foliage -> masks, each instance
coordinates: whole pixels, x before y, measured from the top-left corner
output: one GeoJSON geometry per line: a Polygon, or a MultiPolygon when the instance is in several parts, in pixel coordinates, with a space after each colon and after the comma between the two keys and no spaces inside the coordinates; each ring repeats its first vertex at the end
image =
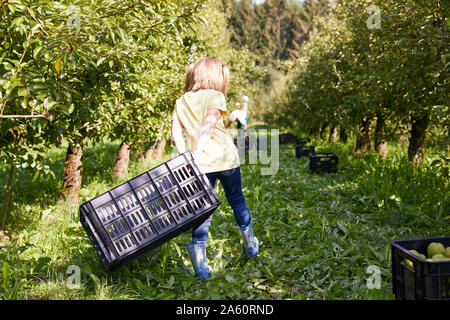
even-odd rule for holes
{"type": "MultiPolygon", "coordinates": [[[[224,11],[224,5],[219,1],[210,1],[201,13],[207,23],[190,37],[194,39],[196,46],[196,50],[192,57],[193,62],[204,55],[216,57],[229,66],[230,70],[230,82],[227,94],[227,107],[230,112],[233,109],[236,102],[241,101],[242,95],[247,95],[253,100],[258,93],[261,81],[266,77],[265,69],[261,66],[257,66],[257,56],[247,48],[235,48],[230,45],[232,32],[227,24],[227,15],[224,11]]],[[[252,115],[254,111],[251,107],[248,112],[252,115]]]]}
{"type": "MultiPolygon", "coordinates": [[[[291,145],[280,149],[280,168],[275,176],[261,176],[261,165],[242,165],[244,193],[252,214],[255,233],[261,242],[260,255],[255,259],[246,258],[231,209],[226,204],[222,188],[217,185],[216,190],[224,204],[214,213],[207,250],[209,260],[214,269],[211,279],[203,282],[195,278],[184,243],[190,240],[189,231],[140,258],[129,266],[111,273],[104,272],[96,253],[78,221],[78,210],[64,203],[46,204],[57,193],[56,189],[45,195],[39,195],[26,184],[15,186],[15,192],[24,195],[11,213],[15,222],[27,210],[19,202],[30,203],[29,214],[34,215],[33,222],[22,222],[18,236],[21,243],[1,249],[2,259],[15,271],[20,295],[15,298],[38,299],[336,299],[392,299],[390,241],[397,239],[444,236],[449,228],[449,183],[447,177],[434,174],[431,157],[413,171],[402,155],[406,151],[395,144],[390,145],[393,151],[385,161],[372,152],[360,157],[347,156],[351,144],[328,144],[312,141],[318,150],[326,151],[332,147],[340,156],[337,174],[310,175],[306,158],[293,161],[294,149],[291,145]],[[368,290],[366,284],[369,274],[365,271],[369,265],[378,265],[381,271],[381,290],[368,290]],[[67,267],[77,264],[81,269],[81,288],[76,290],[67,288],[67,267]],[[22,252],[13,251],[26,244],[28,248],[22,252]]],[[[97,145],[86,155],[85,166],[89,179],[81,190],[82,199],[90,199],[115,185],[107,173],[115,161],[111,151],[119,146],[117,142],[97,145]]],[[[138,163],[132,163],[127,179],[147,169],[138,163]]],[[[52,152],[55,167],[64,156],[65,145],[52,152]]],[[[23,169],[18,176],[22,180],[31,179],[30,173],[23,169]]],[[[9,288],[14,288],[14,276],[10,276],[9,288]]],[[[48,189],[44,183],[39,189],[48,189]]],[[[8,169],[2,166],[2,172],[8,169]]]]}
{"type": "Polygon", "coordinates": [[[448,120],[444,110],[448,109],[449,47],[446,41],[450,26],[444,19],[447,15],[448,8],[438,1],[437,5],[427,1],[350,1],[337,1],[327,17],[315,19],[316,26],[308,42],[303,44],[300,50],[304,53],[297,61],[289,76],[285,91],[274,98],[267,109],[265,120],[309,133],[326,124],[352,130],[364,120],[369,120],[376,117],[388,120],[388,132],[393,132],[397,128],[404,132],[404,127],[412,125],[419,119],[431,120],[437,130],[448,131],[448,120]],[[369,28],[372,17],[367,9],[372,5],[376,5],[380,10],[380,28],[369,28]]]}
{"type": "MultiPolygon", "coordinates": [[[[0,279],[0,300],[14,300],[26,298],[26,294],[25,290],[29,288],[30,280],[27,273],[27,269],[28,265],[18,257],[21,255],[32,245],[28,244],[23,245],[17,242],[17,240],[10,241],[2,241],[2,247],[0,247],[0,272],[1,270],[0,279]]],[[[4,237],[4,233],[0,235],[0,241],[4,237]]]]}
{"type": "Polygon", "coordinates": [[[162,127],[154,125],[149,126],[144,120],[150,120],[156,124],[167,115],[167,99],[180,86],[173,86],[177,79],[172,76],[179,73],[185,49],[180,34],[190,29],[193,23],[199,23],[192,16],[204,2],[194,1],[84,1],[68,2],[11,0],[0,8],[5,19],[2,23],[2,83],[3,88],[1,96],[7,114],[22,114],[39,113],[48,114],[49,120],[37,119],[28,121],[2,120],[1,132],[6,133],[2,150],[3,155],[13,148],[8,154],[30,156],[28,152],[21,150],[24,140],[29,148],[38,148],[40,143],[48,145],[56,144],[66,139],[74,145],[82,143],[85,138],[93,137],[98,143],[105,135],[120,136],[127,141],[139,135],[150,136],[162,127]],[[20,141],[17,136],[23,137],[20,141]]]}
{"type": "MultiPolygon", "coordinates": [[[[251,120],[261,121],[263,118],[261,110],[267,110],[268,101],[272,101],[271,96],[278,96],[277,87],[284,85],[285,74],[292,68],[295,59],[302,55],[301,44],[308,40],[313,28],[313,18],[324,15],[328,7],[328,1],[307,0],[303,2],[295,1],[265,1],[259,4],[254,4],[249,0],[240,1],[230,0],[222,0],[222,4],[227,20],[228,31],[230,39],[230,45],[239,52],[247,54],[259,68],[258,78],[249,79],[250,85],[245,87],[248,91],[244,93],[250,97],[249,110],[251,120]]],[[[244,72],[247,78],[257,74],[253,68],[244,72]]]]}
{"type": "Polygon", "coordinates": [[[275,65],[279,68],[282,67],[281,61],[298,58],[299,53],[298,49],[302,42],[306,41],[312,28],[313,17],[323,15],[328,5],[327,1],[308,0],[301,3],[297,1],[275,0],[267,0],[258,4],[252,4],[252,0],[244,0],[240,1],[230,0],[222,0],[228,19],[231,43],[234,47],[239,49],[245,47],[256,54],[258,63],[265,66],[275,65]]]}

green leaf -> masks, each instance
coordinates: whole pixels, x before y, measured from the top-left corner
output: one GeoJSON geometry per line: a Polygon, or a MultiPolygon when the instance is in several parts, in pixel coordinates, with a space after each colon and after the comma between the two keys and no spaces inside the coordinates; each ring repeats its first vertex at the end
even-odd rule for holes
{"type": "Polygon", "coordinates": [[[47,110],[51,110],[54,105],[58,103],[55,101],[50,101],[50,99],[49,98],[45,98],[44,102],[43,104],[45,109],[47,110]]]}
{"type": "Polygon", "coordinates": [[[101,57],[103,58],[98,59],[96,64],[97,68],[102,62],[106,60],[106,57],[101,57]]]}
{"type": "Polygon", "coordinates": [[[33,55],[34,59],[38,58],[39,55],[43,48],[44,47],[38,46],[40,47],[36,47],[33,51],[33,55]]]}
{"type": "Polygon", "coordinates": [[[27,89],[25,88],[19,88],[17,94],[19,96],[25,96],[29,95],[29,93],[27,89]]]}
{"type": "Polygon", "coordinates": [[[7,288],[7,283],[9,276],[11,272],[9,264],[5,261],[4,260],[2,268],[3,286],[5,288],[7,288]]]}
{"type": "Polygon", "coordinates": [[[13,66],[8,62],[4,62],[2,63],[4,67],[7,71],[9,71],[13,69],[13,66]]]}
{"type": "Polygon", "coordinates": [[[68,114],[74,113],[73,112],[75,108],[74,104],[70,104],[69,108],[67,110],[68,114]]]}
{"type": "Polygon", "coordinates": [[[32,182],[35,182],[39,176],[39,170],[36,170],[36,171],[33,177],[32,182]]]}
{"type": "Polygon", "coordinates": [[[226,273],[225,278],[228,282],[232,283],[236,281],[233,276],[229,275],[231,274],[227,274],[226,273]]]}
{"type": "Polygon", "coordinates": [[[13,4],[9,3],[7,5],[11,12],[14,13],[16,10],[16,8],[13,4]]]}
{"type": "Polygon", "coordinates": [[[10,25],[11,29],[14,25],[19,25],[20,23],[24,18],[23,16],[18,16],[20,17],[16,17],[15,20],[14,18],[10,25]]]}

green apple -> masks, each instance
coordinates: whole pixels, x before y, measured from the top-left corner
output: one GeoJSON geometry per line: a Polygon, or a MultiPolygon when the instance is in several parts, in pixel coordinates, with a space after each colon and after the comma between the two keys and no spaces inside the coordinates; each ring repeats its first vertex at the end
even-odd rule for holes
{"type": "Polygon", "coordinates": [[[420,256],[420,253],[417,251],[413,249],[414,250],[409,250],[410,252],[417,256],[420,256]]]}
{"type": "Polygon", "coordinates": [[[424,255],[413,249],[414,250],[409,250],[410,252],[419,257],[425,260],[426,259],[425,255],[424,255]]]}
{"type": "Polygon", "coordinates": [[[412,261],[408,259],[405,259],[404,262],[404,264],[411,268],[412,269],[414,269],[414,266],[412,261]]]}
{"type": "Polygon", "coordinates": [[[429,258],[431,258],[436,255],[439,254],[440,254],[444,255],[445,251],[445,247],[442,244],[442,243],[433,242],[429,244],[427,248],[427,254],[429,258]]]}
{"type": "Polygon", "coordinates": [[[432,258],[433,261],[443,261],[447,259],[448,259],[448,258],[444,256],[445,255],[439,253],[439,254],[434,255],[432,258]]]}
{"type": "Polygon", "coordinates": [[[450,258],[450,246],[446,248],[445,251],[444,256],[445,254],[445,256],[450,258]]]}

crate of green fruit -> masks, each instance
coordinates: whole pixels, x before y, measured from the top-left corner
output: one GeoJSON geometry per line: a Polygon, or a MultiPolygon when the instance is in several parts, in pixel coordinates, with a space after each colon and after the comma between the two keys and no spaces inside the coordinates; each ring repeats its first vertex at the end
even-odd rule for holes
{"type": "Polygon", "coordinates": [[[392,267],[392,288],[397,300],[450,300],[450,237],[441,237],[437,238],[429,238],[405,240],[397,240],[391,242],[392,267]]]}

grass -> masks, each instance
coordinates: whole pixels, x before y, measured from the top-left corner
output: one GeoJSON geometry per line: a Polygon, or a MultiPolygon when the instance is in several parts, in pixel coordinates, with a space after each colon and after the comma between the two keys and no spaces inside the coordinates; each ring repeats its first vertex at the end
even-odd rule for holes
{"type": "MultiPolygon", "coordinates": [[[[252,214],[255,235],[260,239],[260,253],[256,259],[248,259],[243,250],[241,237],[221,187],[215,187],[223,203],[213,216],[207,250],[210,264],[215,268],[209,280],[195,279],[184,243],[191,240],[188,232],[159,247],[131,264],[113,272],[104,271],[95,252],[78,220],[78,204],[54,201],[61,183],[66,146],[49,150],[49,163],[56,176],[42,176],[32,183],[34,172],[18,170],[15,180],[7,226],[17,237],[0,247],[0,297],[16,299],[393,299],[391,277],[390,240],[448,235],[450,224],[449,178],[432,171],[430,158],[413,171],[409,163],[404,160],[404,150],[394,144],[389,145],[390,156],[384,161],[372,153],[352,157],[350,144],[313,142],[319,151],[333,151],[339,154],[339,173],[318,175],[309,173],[307,158],[295,159],[294,145],[280,145],[279,171],[274,175],[261,175],[261,165],[242,165],[243,190],[252,214]],[[381,271],[381,288],[369,290],[366,285],[370,274],[366,272],[369,265],[377,265],[381,271]],[[70,274],[66,272],[72,264],[80,267],[80,289],[71,289],[67,284],[70,274]]],[[[119,141],[89,147],[85,152],[81,201],[88,200],[122,182],[112,180],[110,175],[119,141]]],[[[132,162],[125,181],[157,164],[153,162],[146,166],[138,162],[132,162]]],[[[0,185],[5,186],[8,168],[0,166],[0,185]]]]}

